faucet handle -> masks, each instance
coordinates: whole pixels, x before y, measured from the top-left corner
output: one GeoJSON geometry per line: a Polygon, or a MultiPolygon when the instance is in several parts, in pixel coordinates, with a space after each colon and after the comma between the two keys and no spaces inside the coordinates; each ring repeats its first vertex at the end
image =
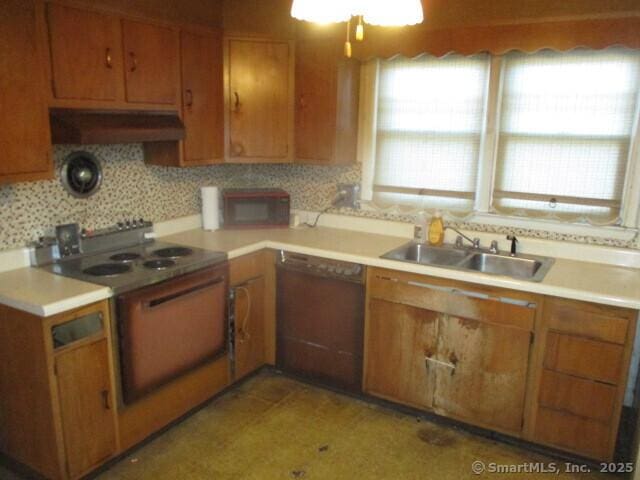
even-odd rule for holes
{"type": "Polygon", "coordinates": [[[514,257],[515,255],[516,257],[516,251],[517,249],[516,244],[518,241],[515,235],[507,235],[506,239],[510,241],[511,241],[510,256],[514,257]]]}
{"type": "Polygon", "coordinates": [[[459,234],[456,238],[455,243],[456,248],[463,248],[463,237],[460,235],[459,234]]]}
{"type": "Polygon", "coordinates": [[[497,240],[492,240],[490,246],[490,253],[496,254],[497,252],[498,254],[498,244],[497,240]]]}
{"type": "Polygon", "coordinates": [[[474,238],[473,239],[473,248],[475,249],[479,249],[480,247],[480,238],[476,237],[474,238]]]}

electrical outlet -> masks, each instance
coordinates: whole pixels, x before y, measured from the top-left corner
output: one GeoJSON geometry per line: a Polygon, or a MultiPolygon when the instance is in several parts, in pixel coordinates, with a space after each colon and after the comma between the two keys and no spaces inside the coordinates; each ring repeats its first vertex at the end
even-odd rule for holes
{"type": "Polygon", "coordinates": [[[360,184],[338,184],[337,189],[337,199],[333,206],[340,208],[348,208],[355,209],[359,208],[359,204],[360,184]]]}

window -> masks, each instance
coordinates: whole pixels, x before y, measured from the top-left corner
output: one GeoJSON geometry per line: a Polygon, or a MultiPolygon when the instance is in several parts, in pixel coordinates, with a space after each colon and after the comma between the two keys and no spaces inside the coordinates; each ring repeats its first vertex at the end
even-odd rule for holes
{"type": "Polygon", "coordinates": [[[620,214],[626,168],[628,163],[640,78],[640,64],[637,53],[629,51],[592,52],[583,50],[571,53],[545,52],[534,55],[514,54],[504,59],[501,114],[493,205],[496,210],[507,212],[520,209],[568,218],[585,215],[593,219],[615,220],[620,214]]]}
{"type": "Polygon", "coordinates": [[[372,78],[374,87],[363,89],[361,150],[364,163],[363,198],[380,205],[409,205],[420,208],[444,208],[451,212],[475,212],[514,216],[551,218],[556,220],[619,224],[624,207],[637,212],[638,191],[631,196],[634,161],[640,87],[640,52],[622,48],[599,51],[580,49],[565,53],[545,51],[534,54],[514,53],[502,57],[449,55],[441,58],[426,56],[376,61],[375,76],[363,69],[364,78],[372,78]]]}
{"type": "Polygon", "coordinates": [[[453,209],[471,209],[474,203],[488,73],[488,56],[468,57],[450,55],[442,59],[424,56],[413,60],[401,58],[382,62],[380,66],[376,142],[376,164],[373,190],[377,199],[385,203],[406,203],[434,207],[445,207],[453,209]]]}

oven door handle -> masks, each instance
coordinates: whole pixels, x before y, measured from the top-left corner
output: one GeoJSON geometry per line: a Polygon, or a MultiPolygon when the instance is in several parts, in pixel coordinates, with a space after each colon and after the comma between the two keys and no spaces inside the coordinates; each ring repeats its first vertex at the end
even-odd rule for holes
{"type": "Polygon", "coordinates": [[[147,309],[152,309],[157,308],[170,302],[176,301],[184,297],[198,292],[205,289],[224,282],[225,278],[223,277],[218,277],[210,281],[173,293],[144,302],[144,307],[147,309]]]}

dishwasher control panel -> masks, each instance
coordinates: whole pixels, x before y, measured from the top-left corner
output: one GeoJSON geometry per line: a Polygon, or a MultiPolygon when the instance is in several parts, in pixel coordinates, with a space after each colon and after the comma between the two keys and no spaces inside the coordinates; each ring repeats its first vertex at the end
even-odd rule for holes
{"type": "Polygon", "coordinates": [[[334,278],[359,283],[364,283],[365,268],[359,264],[337,260],[329,259],[281,250],[278,256],[277,265],[280,267],[329,278],[334,278]]]}

